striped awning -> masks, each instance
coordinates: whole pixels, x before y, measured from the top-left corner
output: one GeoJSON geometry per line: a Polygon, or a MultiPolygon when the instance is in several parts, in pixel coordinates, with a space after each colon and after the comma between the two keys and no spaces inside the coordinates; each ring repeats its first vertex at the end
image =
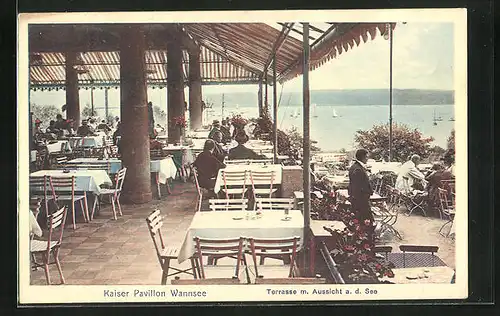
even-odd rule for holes
{"type": "MultiPolygon", "coordinates": [[[[260,79],[271,81],[271,60],[276,56],[277,80],[282,83],[302,74],[302,59],[303,45],[301,40],[302,30],[302,23],[277,23],[273,25],[261,23],[190,23],[177,25],[200,47],[200,69],[203,84],[235,84],[258,83],[260,79]]],[[[388,30],[389,24],[383,23],[342,23],[324,22],[310,25],[310,70],[316,69],[330,60],[370,39],[374,39],[378,29],[382,35],[388,30]]],[[[78,61],[79,87],[100,87],[105,86],[118,87],[120,83],[119,63],[120,59],[119,50],[112,51],[88,51],[79,53],[78,61]]],[[[50,51],[37,51],[30,48],[30,71],[31,89],[65,89],[65,59],[64,52],[50,51]]],[[[150,46],[145,55],[148,86],[165,87],[167,82],[167,52],[164,44],[156,49],[150,46]]],[[[189,70],[189,56],[187,50],[183,50],[184,81],[187,85],[189,70]]]]}

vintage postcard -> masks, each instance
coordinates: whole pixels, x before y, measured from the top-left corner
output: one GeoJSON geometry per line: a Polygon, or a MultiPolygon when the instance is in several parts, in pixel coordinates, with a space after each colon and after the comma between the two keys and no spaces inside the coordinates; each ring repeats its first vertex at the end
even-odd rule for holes
{"type": "Polygon", "coordinates": [[[18,304],[62,303],[277,302],[461,299],[468,297],[467,208],[467,9],[407,9],[403,10],[367,10],[90,13],[23,13],[18,16],[18,304]]]}

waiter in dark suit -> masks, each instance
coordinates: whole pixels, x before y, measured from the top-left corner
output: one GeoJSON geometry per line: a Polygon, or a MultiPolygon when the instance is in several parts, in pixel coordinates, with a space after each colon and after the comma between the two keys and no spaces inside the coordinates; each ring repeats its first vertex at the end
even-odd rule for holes
{"type": "Polygon", "coordinates": [[[358,149],[356,152],[354,161],[349,170],[349,180],[348,193],[352,211],[359,222],[363,224],[366,220],[370,220],[368,232],[370,240],[373,243],[373,216],[371,210],[370,197],[373,193],[373,190],[371,186],[367,172],[366,165],[368,158],[368,151],[365,149],[358,149]]]}

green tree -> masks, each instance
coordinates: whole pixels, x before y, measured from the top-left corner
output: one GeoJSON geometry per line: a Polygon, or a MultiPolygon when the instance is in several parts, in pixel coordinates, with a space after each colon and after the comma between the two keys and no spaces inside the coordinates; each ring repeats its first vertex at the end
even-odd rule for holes
{"type": "Polygon", "coordinates": [[[32,118],[34,122],[37,118],[38,119],[42,121],[42,127],[46,128],[49,124],[50,120],[55,120],[57,115],[57,114],[61,114],[60,108],[59,108],[54,105],[46,105],[44,106],[33,103],[31,105],[31,111],[33,114],[32,118]]]}
{"type": "Polygon", "coordinates": [[[160,124],[161,125],[165,124],[165,123],[167,119],[167,113],[159,106],[153,106],[153,112],[154,120],[155,122],[160,124]]]}
{"type": "MultiPolygon", "coordinates": [[[[393,124],[392,154],[393,158],[392,160],[402,162],[406,161],[410,155],[417,154],[423,158],[427,158],[431,152],[431,148],[430,144],[434,139],[431,137],[424,137],[418,129],[410,129],[406,124],[393,124]]],[[[358,146],[366,149],[370,152],[373,159],[385,159],[389,157],[389,124],[384,124],[382,125],[375,125],[369,130],[358,130],[355,135],[355,142],[358,146]]]]}

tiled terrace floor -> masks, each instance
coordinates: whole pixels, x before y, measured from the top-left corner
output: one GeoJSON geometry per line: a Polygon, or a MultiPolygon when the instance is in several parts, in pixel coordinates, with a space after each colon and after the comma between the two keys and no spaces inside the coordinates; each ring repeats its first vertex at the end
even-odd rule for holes
{"type": "MultiPolygon", "coordinates": [[[[176,183],[174,190],[174,195],[166,196],[161,200],[156,200],[144,205],[122,205],[123,215],[116,221],[112,219],[111,210],[107,205],[90,223],[80,222],[75,231],[69,224],[66,228],[60,253],[61,262],[66,284],[90,285],[129,284],[160,285],[161,269],[144,219],[156,208],[160,209],[164,216],[163,235],[168,239],[168,243],[181,244],[194,214],[197,195],[192,183],[176,183]]],[[[455,246],[453,240],[438,235],[438,231],[444,221],[434,218],[425,218],[419,215],[413,215],[409,217],[401,215],[396,225],[403,237],[402,241],[391,237],[386,243],[393,246],[394,251],[398,251],[399,244],[419,244],[436,245],[440,247],[438,254],[450,267],[455,267],[455,246]]],[[[43,269],[31,272],[31,285],[46,285],[43,269]]],[[[55,284],[59,284],[59,275],[56,268],[54,264],[50,268],[51,281],[55,284]]],[[[189,268],[189,261],[186,261],[181,267],[189,268]]],[[[179,265],[175,261],[172,265],[179,265]]]]}

